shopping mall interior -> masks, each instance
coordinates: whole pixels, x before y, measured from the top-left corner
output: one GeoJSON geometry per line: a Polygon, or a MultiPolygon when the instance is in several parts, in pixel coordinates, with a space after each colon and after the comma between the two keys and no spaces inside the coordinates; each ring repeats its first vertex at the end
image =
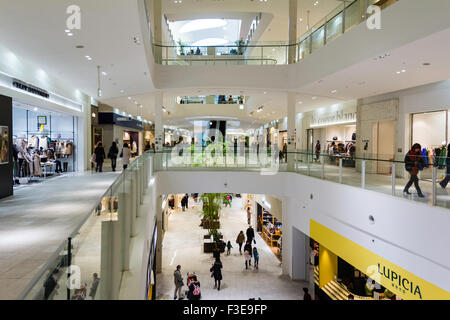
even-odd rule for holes
{"type": "Polygon", "coordinates": [[[323,300],[450,300],[450,192],[447,186],[450,178],[450,1],[446,0],[80,0],[0,0],[0,300],[323,300]]]}

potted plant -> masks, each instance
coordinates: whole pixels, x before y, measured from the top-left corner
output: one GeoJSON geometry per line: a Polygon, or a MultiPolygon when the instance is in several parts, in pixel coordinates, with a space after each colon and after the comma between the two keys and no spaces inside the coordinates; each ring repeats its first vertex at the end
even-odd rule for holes
{"type": "Polygon", "coordinates": [[[237,49],[237,54],[239,55],[243,55],[244,51],[244,47],[245,43],[243,39],[242,38],[239,40],[235,41],[235,45],[236,44],[238,48],[237,49]]]}
{"type": "Polygon", "coordinates": [[[185,55],[184,49],[186,46],[187,45],[180,40],[178,40],[177,43],[179,47],[180,51],[180,55],[185,55]]]}

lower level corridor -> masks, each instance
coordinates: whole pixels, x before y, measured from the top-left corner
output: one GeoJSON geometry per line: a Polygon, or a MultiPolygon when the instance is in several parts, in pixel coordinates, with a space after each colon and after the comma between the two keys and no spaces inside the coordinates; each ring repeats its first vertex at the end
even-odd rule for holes
{"type": "Polygon", "coordinates": [[[253,298],[265,300],[271,299],[280,300],[296,300],[304,298],[302,288],[308,286],[304,281],[293,281],[282,275],[281,263],[264,241],[256,232],[256,245],[251,244],[258,249],[260,258],[258,271],[252,267],[246,270],[244,256],[239,254],[239,247],[236,241],[237,235],[242,230],[245,234],[247,227],[247,216],[243,208],[242,199],[233,197],[232,207],[222,208],[220,215],[221,232],[224,236],[223,240],[232,244],[231,254],[227,257],[226,252],[221,254],[221,260],[223,264],[222,274],[223,278],[220,291],[214,288],[214,281],[209,270],[214,261],[213,255],[209,253],[203,253],[203,236],[209,232],[199,226],[201,218],[201,202],[196,203],[190,198],[189,209],[184,212],[178,209],[170,215],[167,231],[164,235],[162,251],[162,273],[157,275],[156,289],[157,299],[164,300],[174,299],[174,281],[173,274],[177,265],[181,265],[181,270],[184,280],[183,294],[186,290],[186,274],[195,272],[201,285],[202,300],[247,300],[253,298]]]}
{"type": "Polygon", "coordinates": [[[119,174],[110,172],[98,173],[85,172],[69,174],[49,180],[39,184],[16,190],[14,196],[0,201],[0,299],[16,299],[32,280],[33,278],[59,247],[97,206],[101,198],[119,174]]]}

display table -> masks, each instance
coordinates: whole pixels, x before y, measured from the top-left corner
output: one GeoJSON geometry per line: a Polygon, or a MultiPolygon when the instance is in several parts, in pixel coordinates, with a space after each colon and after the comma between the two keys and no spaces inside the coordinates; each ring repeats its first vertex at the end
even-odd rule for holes
{"type": "Polygon", "coordinates": [[[262,234],[265,241],[268,242],[269,245],[273,247],[277,246],[277,242],[281,236],[282,234],[282,229],[279,229],[277,230],[273,233],[270,232],[270,229],[264,226],[263,225],[263,230],[262,234]]]}
{"type": "Polygon", "coordinates": [[[44,175],[44,179],[49,173],[53,173],[54,170],[53,169],[56,165],[56,163],[52,162],[45,162],[41,163],[42,170],[44,175]],[[48,168],[50,168],[50,172],[48,172],[48,168]]]}

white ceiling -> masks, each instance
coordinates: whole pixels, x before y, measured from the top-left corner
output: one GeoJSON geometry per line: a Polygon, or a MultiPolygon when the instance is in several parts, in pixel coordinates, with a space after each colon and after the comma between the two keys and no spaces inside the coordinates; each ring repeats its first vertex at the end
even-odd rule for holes
{"type": "Polygon", "coordinates": [[[323,96],[345,100],[362,98],[387,93],[449,79],[450,75],[450,36],[450,28],[388,52],[389,56],[384,58],[376,57],[363,61],[341,71],[330,75],[299,89],[300,91],[323,96]],[[432,64],[426,67],[424,63],[432,64]],[[332,93],[335,89],[338,92],[332,93]]]}
{"type": "Polygon", "coordinates": [[[136,45],[133,40],[136,35],[141,38],[137,5],[137,1],[131,0],[77,0],[76,4],[81,7],[82,19],[81,30],[74,30],[72,38],[65,34],[67,14],[65,9],[75,1],[70,0],[41,0],[37,1],[23,0],[0,0],[0,42],[20,57],[38,63],[44,71],[58,78],[66,80],[81,91],[95,97],[97,96],[97,65],[101,65],[101,70],[107,73],[107,76],[101,76],[101,85],[103,92],[103,98],[147,92],[154,89],[148,70],[143,45],[136,45]],[[76,45],[83,45],[84,49],[76,49],[76,45]],[[90,55],[93,59],[89,61],[84,57],[90,55]]]}

